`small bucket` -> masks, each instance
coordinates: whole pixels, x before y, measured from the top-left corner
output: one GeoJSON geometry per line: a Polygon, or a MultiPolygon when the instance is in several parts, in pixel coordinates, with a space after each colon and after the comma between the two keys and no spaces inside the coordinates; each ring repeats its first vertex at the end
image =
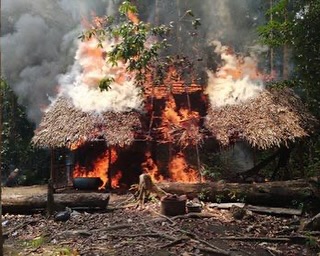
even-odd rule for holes
{"type": "Polygon", "coordinates": [[[186,196],[169,195],[164,197],[161,200],[161,205],[160,210],[161,214],[168,216],[174,216],[186,214],[186,200],[187,200],[186,196]]]}

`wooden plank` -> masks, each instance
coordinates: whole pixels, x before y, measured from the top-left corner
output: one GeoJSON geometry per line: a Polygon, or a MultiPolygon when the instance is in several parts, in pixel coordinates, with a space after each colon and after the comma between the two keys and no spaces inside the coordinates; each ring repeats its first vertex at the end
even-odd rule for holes
{"type": "Polygon", "coordinates": [[[300,209],[285,208],[273,207],[269,207],[257,206],[249,205],[248,204],[247,209],[254,212],[271,214],[284,215],[299,215],[299,217],[302,213],[302,210],[300,209]]]}
{"type": "Polygon", "coordinates": [[[211,203],[207,205],[209,206],[207,207],[212,208],[225,209],[229,209],[234,206],[238,207],[243,208],[245,207],[245,203],[211,203]]]}

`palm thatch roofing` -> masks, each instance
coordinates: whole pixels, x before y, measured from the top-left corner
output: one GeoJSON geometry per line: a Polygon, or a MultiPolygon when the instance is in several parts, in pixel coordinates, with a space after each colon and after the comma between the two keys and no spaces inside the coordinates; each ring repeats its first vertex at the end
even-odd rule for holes
{"type": "Polygon", "coordinates": [[[48,109],[38,127],[32,140],[33,144],[38,147],[51,148],[69,147],[71,148],[85,142],[91,142],[99,140],[105,140],[110,145],[126,146],[131,144],[134,140],[134,129],[141,127],[138,113],[134,112],[106,112],[102,113],[90,112],[84,112],[74,106],[71,99],[66,97],[59,97],[52,106],[48,109]]]}
{"type": "Polygon", "coordinates": [[[253,99],[240,104],[232,105],[228,105],[218,108],[209,107],[204,125],[216,138],[223,146],[227,146],[236,141],[242,140],[246,141],[252,146],[260,149],[264,149],[286,145],[290,142],[294,142],[296,139],[305,137],[310,135],[314,129],[317,122],[315,118],[309,113],[299,97],[290,88],[278,89],[274,88],[272,89],[264,90],[260,95],[253,99]]]}

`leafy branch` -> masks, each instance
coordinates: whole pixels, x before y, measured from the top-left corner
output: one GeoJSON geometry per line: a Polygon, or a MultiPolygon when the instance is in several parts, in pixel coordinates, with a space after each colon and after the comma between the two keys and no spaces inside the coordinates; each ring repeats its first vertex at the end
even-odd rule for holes
{"type": "MultiPolygon", "coordinates": [[[[156,26],[154,27],[147,23],[141,21],[137,22],[133,22],[130,18],[130,15],[137,15],[137,9],[128,1],[124,1],[119,8],[119,13],[125,20],[119,24],[115,24],[113,17],[105,16],[98,25],[84,32],[80,37],[81,40],[89,40],[94,37],[98,40],[98,47],[103,47],[103,43],[108,39],[113,39],[117,42],[110,51],[106,52],[108,62],[113,66],[117,66],[119,62],[124,63],[126,66],[127,71],[135,73],[135,80],[138,85],[140,85],[146,80],[146,75],[150,69],[150,64],[158,61],[161,50],[169,47],[166,37],[170,31],[170,28],[164,25],[156,26]]],[[[114,81],[107,77],[101,81],[99,86],[101,90],[106,90],[110,89],[110,84],[114,81]]]]}
{"type": "MultiPolygon", "coordinates": [[[[142,86],[150,72],[153,72],[153,81],[159,84],[165,73],[168,69],[168,66],[176,64],[179,58],[178,64],[185,58],[180,57],[176,58],[169,56],[162,56],[161,53],[171,46],[168,42],[167,38],[170,34],[173,25],[172,21],[168,26],[164,25],[154,26],[148,23],[142,21],[138,21],[137,14],[137,8],[129,1],[125,1],[119,6],[120,22],[116,24],[114,16],[105,16],[97,21],[95,26],[83,32],[79,38],[82,40],[89,40],[92,38],[98,39],[98,47],[103,48],[103,44],[107,39],[111,40],[115,43],[110,50],[106,52],[107,61],[113,66],[117,66],[120,62],[126,64],[126,70],[134,74],[136,84],[142,86]]],[[[195,30],[201,25],[200,19],[195,18],[191,10],[187,10],[180,20],[180,21],[187,16],[192,17],[192,20],[188,20],[195,30]]],[[[101,80],[99,86],[101,90],[108,90],[113,80],[107,76],[101,80]]],[[[191,65],[187,64],[188,69],[191,65]]]]}

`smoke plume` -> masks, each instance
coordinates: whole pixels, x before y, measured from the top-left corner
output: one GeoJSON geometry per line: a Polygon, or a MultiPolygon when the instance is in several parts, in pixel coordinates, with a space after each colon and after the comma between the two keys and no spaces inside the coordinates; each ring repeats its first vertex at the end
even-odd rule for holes
{"type": "Polygon", "coordinates": [[[57,95],[58,75],[66,72],[70,66],[74,62],[74,58],[77,47],[77,38],[81,31],[81,20],[85,18],[89,19],[91,14],[103,15],[108,11],[113,8],[113,1],[105,1],[99,0],[93,1],[81,0],[77,1],[57,0],[2,0],[1,30],[2,64],[4,77],[9,83],[19,98],[19,102],[27,107],[28,115],[30,119],[37,123],[39,122],[43,114],[41,108],[47,107],[50,102],[48,98],[53,98],[57,95]]]}
{"type": "MultiPolygon", "coordinates": [[[[43,114],[41,109],[50,104],[50,99],[55,97],[60,93],[68,93],[74,100],[75,105],[80,106],[87,111],[97,108],[103,111],[111,109],[118,111],[142,107],[138,89],[134,87],[132,79],[128,77],[124,77],[112,84],[110,90],[99,94],[90,87],[83,87],[88,84],[91,76],[93,82],[102,77],[104,71],[116,72],[103,64],[97,74],[92,73],[84,78],[82,71],[86,68],[82,58],[85,54],[79,41],[78,36],[82,30],[80,22],[84,19],[91,20],[92,15],[114,14],[121,0],[79,0],[75,1],[65,0],[2,0],[1,30],[2,64],[4,76],[17,94],[20,102],[27,107],[29,118],[38,124],[43,114]],[[101,101],[92,101],[101,97],[101,101]],[[89,98],[90,94],[94,98],[89,98]]],[[[237,51],[247,51],[255,42],[254,28],[261,22],[261,12],[258,1],[254,0],[235,1],[231,0],[196,0],[180,1],[164,0],[160,1],[152,0],[139,1],[143,9],[148,7],[148,12],[143,12],[140,18],[146,21],[168,24],[171,20],[176,24],[177,33],[185,27],[189,32],[174,45],[173,52],[191,54],[196,58],[202,58],[205,60],[199,64],[205,67],[210,61],[204,47],[214,40],[219,40],[225,45],[230,45],[237,51]],[[191,36],[190,17],[182,18],[185,13],[190,8],[195,16],[201,19],[201,25],[196,32],[198,37],[191,36]],[[196,42],[196,47],[190,49],[190,44],[196,42]]],[[[245,78],[242,82],[246,82],[245,78]]]]}

